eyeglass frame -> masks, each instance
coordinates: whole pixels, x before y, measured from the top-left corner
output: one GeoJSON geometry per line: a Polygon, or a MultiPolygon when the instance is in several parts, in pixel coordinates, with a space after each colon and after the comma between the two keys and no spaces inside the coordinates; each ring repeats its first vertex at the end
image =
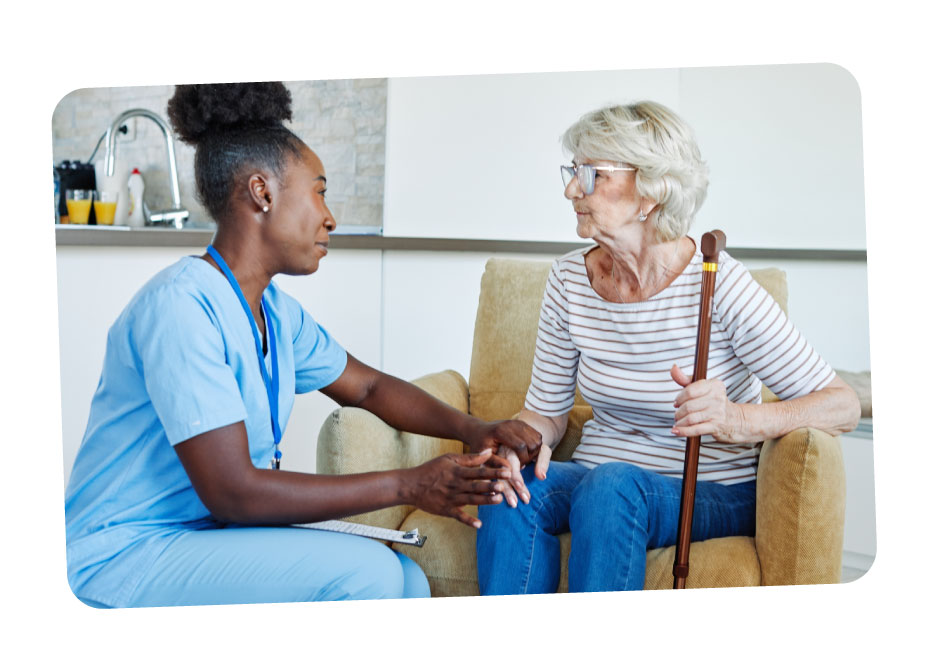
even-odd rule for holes
{"type": "Polygon", "coordinates": [[[582,164],[578,165],[560,165],[562,179],[566,188],[574,178],[578,179],[581,189],[585,195],[590,195],[594,192],[595,184],[595,175],[599,170],[608,172],[623,171],[634,171],[638,168],[630,166],[603,166],[588,164],[582,164]],[[591,178],[588,179],[588,189],[580,175],[580,171],[584,168],[591,171],[591,178]]]}

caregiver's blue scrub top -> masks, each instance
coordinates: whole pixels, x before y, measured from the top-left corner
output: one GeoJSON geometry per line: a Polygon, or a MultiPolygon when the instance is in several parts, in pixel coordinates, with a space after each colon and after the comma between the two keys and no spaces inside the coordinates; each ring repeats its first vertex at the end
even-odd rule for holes
{"type": "MultiPolygon", "coordinates": [[[[266,469],[274,451],[269,405],[249,320],[226,276],[199,257],[186,257],[154,276],[133,298],[108,332],[102,375],[91,405],[87,429],[71,473],[65,500],[69,584],[78,596],[116,607],[123,605],[134,590],[138,578],[178,532],[212,525],[209,513],[196,494],[173,446],[202,433],[244,420],[253,465],[266,469]]],[[[281,430],[285,430],[295,395],[326,387],[341,375],[346,365],[346,351],[292,298],[271,283],[264,295],[276,337],[279,369],[279,418],[281,430]]],[[[264,360],[270,376],[269,357],[264,360]]]]}

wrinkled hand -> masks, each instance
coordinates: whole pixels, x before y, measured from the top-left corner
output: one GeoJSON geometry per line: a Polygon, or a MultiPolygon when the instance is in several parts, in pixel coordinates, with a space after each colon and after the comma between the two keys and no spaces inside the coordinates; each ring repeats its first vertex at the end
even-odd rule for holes
{"type": "Polygon", "coordinates": [[[677,409],[675,413],[675,424],[671,432],[675,435],[685,437],[700,435],[712,435],[716,441],[724,443],[736,443],[745,441],[744,418],[742,408],[728,399],[724,383],[718,379],[709,379],[692,382],[691,377],[683,373],[675,363],[670,372],[671,376],[683,389],[676,398],[674,405],[677,409]]]}
{"type": "Polygon", "coordinates": [[[512,470],[506,460],[487,449],[478,454],[445,454],[409,470],[412,492],[410,497],[413,505],[427,512],[454,518],[465,524],[479,529],[481,522],[463,511],[463,505],[497,504],[503,500],[502,489],[505,481],[511,477],[512,470]]]}
{"type": "Polygon", "coordinates": [[[506,420],[494,422],[483,422],[476,428],[475,433],[468,441],[469,453],[478,453],[488,448],[497,454],[502,447],[514,453],[520,465],[524,465],[536,459],[541,446],[542,437],[540,433],[523,421],[517,420],[506,420]]]}
{"type": "MultiPolygon", "coordinates": [[[[498,453],[507,460],[511,467],[512,475],[509,480],[502,482],[502,493],[509,507],[516,507],[519,496],[526,505],[530,502],[530,492],[525,485],[520,470],[526,466],[519,464],[516,453],[505,447],[501,447],[498,453]]],[[[552,451],[546,444],[542,444],[538,452],[537,460],[535,464],[535,476],[540,480],[546,479],[546,473],[550,462],[552,451]]]]}

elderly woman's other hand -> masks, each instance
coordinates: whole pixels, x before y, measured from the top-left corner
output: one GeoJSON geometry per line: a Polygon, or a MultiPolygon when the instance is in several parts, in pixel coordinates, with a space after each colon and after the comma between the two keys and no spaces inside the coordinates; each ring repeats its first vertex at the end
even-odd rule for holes
{"type": "Polygon", "coordinates": [[[511,507],[516,507],[519,497],[526,505],[530,500],[530,494],[525,484],[520,470],[524,467],[520,462],[515,452],[507,448],[503,447],[498,452],[500,456],[507,460],[511,468],[511,476],[508,480],[503,482],[503,486],[501,492],[506,503],[511,507]]]}
{"type": "Polygon", "coordinates": [[[524,408],[517,417],[517,422],[531,427],[540,437],[539,448],[532,453],[528,461],[519,458],[519,454],[506,447],[500,447],[497,453],[508,460],[512,470],[512,478],[503,483],[503,495],[507,504],[512,507],[516,507],[519,497],[526,504],[530,502],[530,493],[524,482],[521,471],[529,461],[536,459],[535,468],[535,476],[539,479],[545,479],[553,448],[562,440],[568,421],[568,413],[559,416],[549,417],[524,408]]]}
{"type": "MultiPolygon", "coordinates": [[[[502,447],[497,453],[507,461],[511,467],[511,475],[510,479],[503,481],[502,494],[507,504],[511,507],[516,507],[519,497],[527,505],[530,501],[530,493],[524,482],[521,472],[525,465],[519,463],[518,456],[508,448],[502,447]]],[[[537,460],[535,464],[535,476],[539,479],[545,479],[553,450],[546,444],[542,444],[537,454],[537,460]]]]}
{"type": "Polygon", "coordinates": [[[670,372],[671,376],[683,389],[676,398],[674,405],[677,409],[675,413],[675,423],[671,432],[675,435],[685,437],[711,435],[718,441],[724,443],[738,443],[748,440],[742,406],[728,400],[725,384],[719,379],[707,379],[694,382],[675,363],[670,372]]]}
{"type": "Polygon", "coordinates": [[[479,453],[488,448],[508,463],[512,472],[511,484],[506,480],[502,491],[505,501],[514,508],[519,497],[526,503],[531,499],[519,470],[537,458],[541,447],[542,435],[529,424],[517,419],[492,422],[479,422],[474,434],[467,440],[468,450],[472,453],[479,453]]]}

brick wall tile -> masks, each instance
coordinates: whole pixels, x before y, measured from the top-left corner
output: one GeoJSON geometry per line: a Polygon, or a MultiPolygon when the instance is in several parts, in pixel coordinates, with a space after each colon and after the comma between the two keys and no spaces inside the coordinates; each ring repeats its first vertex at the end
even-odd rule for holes
{"type": "MultiPolygon", "coordinates": [[[[293,101],[293,118],[288,126],[320,155],[330,179],[329,205],[339,225],[381,226],[384,168],[387,79],[370,79],[287,82],[293,101]]],[[[51,125],[54,161],[88,159],[98,139],[117,115],[126,109],[140,107],[154,111],[167,121],[166,104],[173,92],[173,85],[74,90],[63,97],[54,111],[51,125]]],[[[165,149],[161,131],[148,119],[136,119],[136,140],[129,142],[119,142],[116,161],[126,161],[143,172],[146,184],[145,199],[152,211],[169,206],[171,199],[165,149]]],[[[193,170],[194,149],[174,139],[182,205],[190,210],[192,222],[206,222],[211,218],[196,200],[193,170]]],[[[102,159],[105,151],[102,145],[95,158],[102,159]]]]}

